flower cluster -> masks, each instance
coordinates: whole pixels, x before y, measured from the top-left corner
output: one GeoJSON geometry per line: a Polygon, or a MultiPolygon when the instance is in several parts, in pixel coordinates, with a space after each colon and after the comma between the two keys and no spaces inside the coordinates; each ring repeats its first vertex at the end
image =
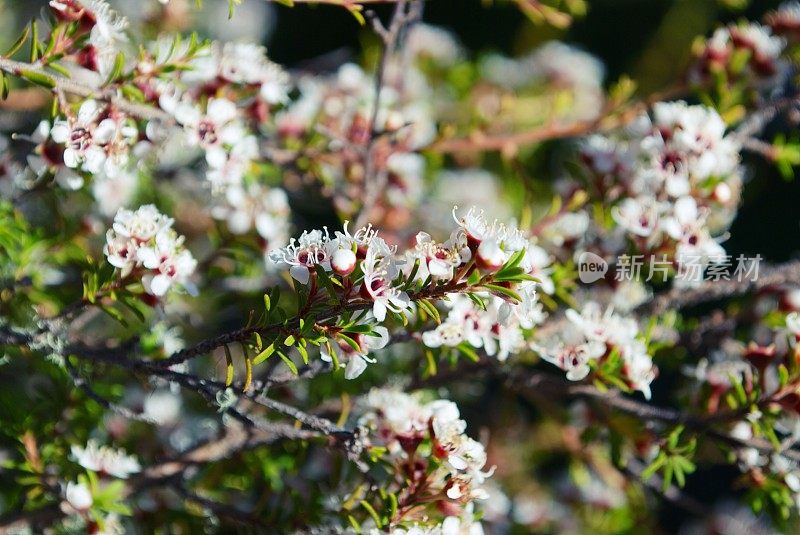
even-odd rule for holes
{"type": "Polygon", "coordinates": [[[650,398],[650,385],[656,376],[657,371],[644,343],[639,338],[638,326],[634,319],[616,314],[610,307],[604,311],[596,302],[587,302],[580,313],[572,308],[566,312],[567,321],[557,326],[556,332],[547,334],[532,344],[532,348],[545,360],[554,364],[567,372],[566,376],[569,380],[578,381],[588,376],[593,366],[601,369],[605,362],[620,369],[622,375],[630,388],[642,392],[646,398],[650,398]]]}
{"type": "Polygon", "coordinates": [[[446,400],[424,401],[419,395],[411,395],[392,389],[372,389],[362,402],[363,414],[358,422],[368,428],[373,446],[380,446],[386,448],[389,458],[401,473],[410,474],[400,499],[410,497],[422,503],[435,503],[450,516],[476,500],[487,499],[488,493],[482,486],[493,473],[493,469],[486,469],[487,455],[483,445],[466,435],[466,422],[460,418],[459,410],[455,404],[446,400]]]}
{"type": "Polygon", "coordinates": [[[255,229],[262,241],[262,247],[265,252],[286,245],[289,239],[289,224],[290,210],[287,196],[284,190],[279,188],[270,188],[257,183],[246,185],[236,185],[228,187],[216,206],[212,207],[212,214],[215,218],[223,220],[227,223],[228,229],[234,234],[243,234],[255,229]]]}
{"type": "MultiPolygon", "coordinates": [[[[517,59],[494,54],[484,57],[479,66],[485,79],[506,90],[535,99],[544,99],[551,109],[564,118],[589,120],[597,116],[604,100],[603,82],[604,67],[597,58],[575,47],[559,42],[548,42],[527,55],[517,59]]],[[[478,111],[488,120],[492,119],[491,114],[500,111],[497,96],[490,93],[480,95],[478,111]]],[[[514,112],[507,117],[503,113],[502,120],[519,121],[519,110],[508,110],[514,112]]]]}
{"type": "MultiPolygon", "coordinates": [[[[195,147],[204,155],[207,167],[205,175],[215,193],[222,193],[230,187],[242,187],[253,166],[262,157],[257,135],[270,129],[275,111],[288,102],[291,86],[288,73],[268,58],[263,47],[247,43],[213,43],[203,46],[177,42],[167,43],[159,40],[145,50],[135,68],[141,90],[163,110],[174,118],[177,128],[160,121],[151,121],[153,135],[165,145],[179,147],[195,147]]],[[[244,196],[233,194],[244,201],[244,196]]]]}
{"type": "Polygon", "coordinates": [[[70,23],[77,22],[78,31],[84,34],[88,31],[88,38],[82,46],[70,54],[69,58],[79,67],[95,72],[102,77],[106,77],[113,69],[117,55],[122,51],[127,39],[125,32],[128,26],[127,19],[118,15],[104,0],[51,0],[49,3],[51,11],[56,19],[70,23]]]}
{"type": "Polygon", "coordinates": [[[522,321],[526,322],[528,328],[543,321],[545,314],[540,303],[533,303],[532,308],[521,317],[509,313],[511,310],[506,301],[496,296],[480,293],[476,297],[483,301],[483,307],[479,306],[471,299],[461,295],[452,295],[447,303],[449,311],[446,319],[435,329],[422,334],[423,344],[434,349],[442,346],[455,347],[465,342],[474,348],[481,348],[488,355],[504,362],[509,356],[519,352],[527,347],[522,321]]]}
{"type": "Polygon", "coordinates": [[[178,235],[172,227],[174,220],[161,214],[154,205],[144,205],[135,211],[120,209],[115,216],[112,228],[107,231],[104,253],[111,264],[120,270],[121,277],[125,278],[134,273],[141,277],[142,283],[146,292],[157,297],[164,296],[173,284],[185,285],[195,269],[197,262],[189,251],[183,247],[184,237],[178,235]]]}
{"type": "Polygon", "coordinates": [[[785,47],[785,40],[771,34],[770,29],[757,23],[750,22],[745,24],[731,25],[717,29],[711,37],[695,51],[696,59],[689,71],[689,81],[699,84],[707,83],[713,76],[723,73],[730,79],[741,77],[746,80],[770,79],[780,72],[782,65],[780,57],[785,47]]]}
{"type": "Polygon", "coordinates": [[[295,146],[298,140],[311,137],[314,145],[326,155],[321,160],[321,180],[330,187],[338,209],[347,214],[356,211],[365,187],[365,175],[369,170],[387,184],[380,198],[381,213],[410,208],[420,200],[425,166],[424,158],[413,151],[431,143],[435,134],[435,126],[426,96],[429,90],[425,80],[413,70],[404,72],[398,64],[387,65],[386,84],[382,89],[378,108],[375,114],[375,90],[373,77],[354,64],[343,64],[333,78],[306,77],[299,80],[300,97],[275,117],[277,129],[287,146],[295,146]],[[371,145],[371,169],[365,168],[364,149],[371,145]]]}
{"type": "Polygon", "coordinates": [[[18,170],[17,180],[25,187],[25,180],[36,182],[46,176],[52,176],[57,184],[65,189],[74,190],[82,188],[85,174],[92,175],[99,181],[118,178],[123,175],[130,175],[130,154],[140,146],[138,129],[134,121],[111,106],[89,99],[82,103],[76,114],[54,120],[52,125],[46,121],[41,121],[31,136],[23,137],[35,144],[33,153],[27,156],[28,168],[18,170]]]}
{"type": "Polygon", "coordinates": [[[361,282],[360,290],[354,293],[372,302],[372,311],[377,321],[382,322],[386,317],[387,311],[398,313],[407,309],[410,303],[406,293],[393,284],[395,279],[399,273],[398,260],[395,256],[396,247],[391,247],[370,227],[365,227],[350,235],[345,223],[344,232],[337,231],[332,238],[327,230],[304,231],[299,239],[292,238],[287,247],[270,251],[269,256],[272,261],[290,266],[290,273],[294,279],[303,284],[307,283],[318,266],[328,272],[333,272],[342,277],[348,277],[360,266],[361,282]]]}
{"type": "Polygon", "coordinates": [[[128,162],[129,148],[137,141],[138,131],[133,121],[109,108],[103,107],[95,100],[86,100],[81,106],[76,116],[55,121],[50,132],[51,139],[55,142],[64,145],[63,162],[68,168],[81,170],[93,174],[102,171],[109,176],[115,176],[128,162]]]}
{"type": "MultiPolygon", "coordinates": [[[[714,110],[700,106],[691,106],[681,102],[655,104],[652,116],[643,115],[623,132],[613,136],[591,136],[583,144],[580,151],[582,160],[590,173],[590,180],[600,190],[607,201],[616,202],[612,209],[613,220],[641,251],[656,251],[675,259],[680,268],[682,262],[698,259],[703,266],[725,254],[715,238],[730,225],[739,202],[742,178],[739,163],[739,143],[725,132],[725,123],[714,110]]],[[[616,254],[625,250],[618,247],[605,252],[616,254]]],[[[605,246],[613,246],[614,240],[607,240],[605,246]]]]}

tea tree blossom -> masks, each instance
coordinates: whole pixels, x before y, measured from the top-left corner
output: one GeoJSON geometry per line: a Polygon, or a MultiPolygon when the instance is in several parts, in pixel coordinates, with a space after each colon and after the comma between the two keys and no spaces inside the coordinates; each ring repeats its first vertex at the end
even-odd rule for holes
{"type": "Polygon", "coordinates": [[[302,284],[306,284],[309,280],[311,271],[318,265],[327,271],[331,270],[329,251],[331,239],[326,229],[322,230],[304,231],[299,239],[292,238],[287,246],[282,249],[274,249],[268,254],[271,261],[278,264],[283,263],[290,266],[290,273],[293,278],[302,284]]]}
{"type": "Polygon", "coordinates": [[[570,309],[566,311],[567,322],[555,332],[542,339],[533,342],[532,347],[543,359],[554,364],[567,372],[566,376],[569,380],[578,381],[587,377],[592,370],[591,363],[598,364],[610,357],[612,352],[618,354],[622,361],[621,373],[632,389],[642,392],[646,398],[650,398],[650,385],[656,376],[657,372],[645,345],[639,338],[638,327],[634,319],[616,314],[610,307],[603,311],[598,303],[587,302],[581,311],[570,309]]]}
{"type": "Polygon", "coordinates": [[[486,499],[488,495],[481,485],[493,474],[493,469],[486,469],[487,455],[482,445],[465,434],[466,424],[461,418],[456,404],[446,400],[437,400],[425,403],[419,396],[414,396],[390,389],[373,389],[362,402],[363,413],[359,421],[370,430],[373,440],[386,447],[393,462],[401,466],[410,460],[412,455],[418,456],[424,470],[414,477],[426,478],[431,500],[449,502],[467,506],[475,500],[486,499]],[[431,440],[432,447],[429,454],[418,447],[426,440],[431,440]]]}
{"type": "Polygon", "coordinates": [[[112,229],[108,230],[106,237],[107,241],[104,252],[109,262],[119,269],[122,277],[127,277],[134,272],[140,275],[146,292],[157,297],[163,297],[172,285],[185,285],[195,269],[197,263],[191,253],[183,247],[184,238],[176,233],[172,228],[173,220],[163,215],[152,205],[145,205],[135,211],[120,209],[115,217],[112,229]]]}
{"type": "MultiPolygon", "coordinates": [[[[655,104],[652,115],[642,115],[624,131],[608,137],[592,136],[581,149],[583,161],[598,182],[608,191],[607,199],[620,198],[610,209],[614,221],[636,247],[644,253],[656,251],[675,259],[677,271],[686,270],[690,261],[696,261],[701,272],[709,263],[725,255],[718,236],[731,224],[741,191],[740,144],[734,136],[727,134],[725,125],[718,113],[702,106],[691,106],[681,102],[655,104]]],[[[622,254],[621,244],[612,238],[601,242],[595,238],[595,245],[609,255],[622,254]]],[[[608,231],[596,229],[597,235],[602,238],[608,231]]],[[[688,280],[681,280],[686,284],[695,284],[688,280]]]]}
{"type": "Polygon", "coordinates": [[[271,188],[255,183],[246,186],[242,185],[234,185],[225,189],[224,198],[220,199],[220,203],[212,209],[212,216],[225,221],[231,233],[239,235],[244,234],[254,229],[264,242],[264,249],[268,251],[286,245],[289,240],[289,220],[290,210],[287,196],[284,190],[279,188],[271,188]]]}
{"type": "Polygon", "coordinates": [[[62,510],[69,512],[84,513],[89,510],[93,503],[92,495],[90,490],[85,484],[69,482],[66,486],[65,493],[65,500],[62,504],[62,510]]]}
{"type": "Polygon", "coordinates": [[[398,313],[408,308],[410,303],[408,296],[404,291],[392,286],[392,282],[398,273],[398,269],[392,257],[395,251],[380,238],[376,237],[371,240],[364,259],[361,264],[364,277],[362,287],[362,294],[373,302],[372,313],[380,323],[386,318],[387,311],[398,313]]]}
{"type": "Polygon", "coordinates": [[[754,22],[739,24],[733,24],[717,29],[700,49],[696,63],[689,72],[690,79],[694,82],[701,82],[709,77],[712,73],[726,70],[732,67],[732,61],[735,55],[742,52],[746,53],[746,68],[756,78],[769,79],[778,73],[782,66],[781,54],[786,44],[785,40],[780,37],[772,35],[769,28],[754,22]]]}
{"type": "MultiPolygon", "coordinates": [[[[464,342],[477,349],[483,349],[487,355],[504,362],[509,356],[517,353],[526,347],[525,337],[518,317],[508,315],[510,311],[503,317],[505,301],[498,297],[485,294],[478,294],[485,304],[485,310],[479,307],[469,298],[459,295],[450,296],[448,303],[449,311],[446,319],[432,331],[427,331],[422,334],[422,339],[425,345],[432,348],[443,347],[455,347],[464,342]]],[[[539,323],[543,317],[535,317],[542,311],[534,309],[529,311],[529,325],[539,323]]],[[[512,311],[517,307],[511,306],[512,311]]],[[[535,302],[535,296],[531,299],[535,302]]]]}
{"type": "MultiPolygon", "coordinates": [[[[388,331],[385,327],[379,326],[374,328],[373,334],[376,336],[357,334],[354,339],[358,346],[358,351],[349,344],[343,341],[330,345],[336,356],[336,360],[340,363],[345,363],[345,379],[354,379],[361,375],[369,363],[376,363],[375,359],[369,356],[370,351],[384,348],[389,343],[389,335],[388,331]]],[[[332,362],[334,357],[329,353],[322,349],[321,354],[321,359],[326,362],[332,362]]]]}
{"type": "Polygon", "coordinates": [[[85,448],[75,445],[72,446],[71,451],[76,462],[85,468],[101,474],[122,479],[128,478],[132,474],[137,473],[142,469],[136,457],[127,455],[124,450],[116,450],[106,446],[101,446],[94,440],[89,440],[85,448]]]}
{"type": "Polygon", "coordinates": [[[65,119],[59,119],[54,122],[49,135],[53,141],[64,146],[62,158],[65,166],[95,174],[102,171],[111,176],[116,175],[127,163],[130,149],[133,145],[138,134],[136,127],[123,116],[101,106],[97,101],[87,100],[81,106],[76,116],[65,119]]]}

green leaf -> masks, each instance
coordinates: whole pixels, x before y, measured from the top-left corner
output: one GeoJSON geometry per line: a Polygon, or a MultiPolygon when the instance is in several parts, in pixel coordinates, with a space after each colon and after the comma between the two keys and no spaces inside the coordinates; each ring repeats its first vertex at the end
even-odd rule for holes
{"type": "Polygon", "coordinates": [[[305,364],[308,364],[309,360],[309,356],[307,351],[305,347],[302,345],[297,345],[296,348],[302,357],[305,364]]]}
{"type": "Polygon", "coordinates": [[[103,85],[109,85],[121,76],[124,68],[125,57],[123,53],[119,52],[115,58],[114,64],[112,68],[104,82],[103,85]]]}
{"type": "Polygon", "coordinates": [[[245,368],[246,372],[245,381],[243,388],[244,392],[245,391],[249,390],[252,383],[253,375],[253,363],[251,358],[245,352],[245,368]]]}
{"type": "Polygon", "coordinates": [[[433,304],[429,300],[425,299],[420,299],[416,301],[419,306],[424,309],[429,316],[438,324],[442,323],[441,322],[441,318],[439,312],[433,304]]]}
{"type": "Polygon", "coordinates": [[[272,355],[275,350],[274,343],[272,343],[255,356],[253,360],[253,364],[256,365],[268,359],[272,355]]]}
{"type": "Polygon", "coordinates": [[[32,20],[30,23],[31,35],[31,41],[29,61],[30,63],[34,63],[38,60],[39,56],[38,28],[36,20],[32,20]]]}
{"type": "Polygon", "coordinates": [[[51,89],[56,86],[56,81],[51,77],[43,73],[38,72],[30,70],[20,70],[19,75],[31,82],[37,85],[51,89]]]}
{"type": "Polygon", "coordinates": [[[0,72],[0,100],[6,100],[10,91],[9,81],[6,76],[4,72],[0,72]]]}
{"type": "Polygon", "coordinates": [[[245,358],[245,375],[246,373],[243,389],[245,391],[249,390],[252,383],[253,374],[252,373],[252,367],[253,365],[251,357],[250,357],[248,348],[246,344],[242,342],[241,346],[244,358],[245,358]]]}
{"type": "Polygon", "coordinates": [[[653,462],[641,472],[641,479],[646,480],[650,478],[665,464],[666,460],[666,456],[660,453],[653,462]]]}
{"type": "Polygon", "coordinates": [[[23,32],[18,38],[4,54],[4,57],[9,58],[15,54],[22,46],[28,38],[30,34],[30,28],[26,26],[23,32]]]}
{"type": "Polygon", "coordinates": [[[468,285],[471,286],[476,286],[479,282],[481,278],[481,275],[479,271],[480,270],[474,269],[470,274],[467,280],[468,285]]]}
{"type": "Polygon", "coordinates": [[[344,341],[357,352],[362,352],[362,349],[358,343],[352,338],[343,333],[338,333],[337,337],[344,341]]]}
{"type": "Polygon", "coordinates": [[[133,85],[129,84],[121,85],[121,90],[123,95],[129,100],[140,102],[145,102],[145,96],[143,92],[137,87],[133,85]]]}
{"type": "Polygon", "coordinates": [[[457,349],[464,354],[471,360],[475,362],[480,362],[480,357],[470,345],[465,342],[463,342],[457,346],[457,349]]]}
{"type": "Polygon", "coordinates": [[[71,78],[71,73],[68,69],[61,65],[57,63],[49,63],[47,67],[55,71],[59,74],[67,78],[71,78]]]}
{"type": "Polygon", "coordinates": [[[123,326],[127,327],[128,323],[122,314],[116,309],[110,306],[101,305],[100,309],[123,326]]]}
{"type": "Polygon", "coordinates": [[[290,334],[285,338],[284,342],[283,342],[285,346],[290,347],[294,345],[296,341],[295,336],[290,334]]]}
{"type": "Polygon", "coordinates": [[[367,501],[363,500],[361,502],[362,507],[367,511],[374,521],[377,527],[381,528],[383,524],[382,520],[378,514],[372,506],[367,501]]]}
{"type": "Polygon", "coordinates": [[[230,386],[233,382],[234,374],[234,365],[231,353],[229,348],[227,345],[223,345],[226,359],[226,374],[225,385],[226,387],[230,386]]]}
{"type": "Polygon", "coordinates": [[[366,25],[366,21],[364,17],[359,8],[362,6],[355,6],[355,5],[349,8],[350,12],[359,23],[359,24],[363,26],[366,25]]]}
{"type": "Polygon", "coordinates": [[[294,375],[298,375],[298,371],[297,367],[293,361],[286,355],[283,352],[279,351],[277,353],[279,356],[290,369],[294,375]]]}
{"type": "Polygon", "coordinates": [[[482,286],[494,294],[498,294],[502,297],[507,297],[518,302],[522,300],[518,293],[515,292],[515,291],[505,287],[493,284],[485,284],[482,286]]]}

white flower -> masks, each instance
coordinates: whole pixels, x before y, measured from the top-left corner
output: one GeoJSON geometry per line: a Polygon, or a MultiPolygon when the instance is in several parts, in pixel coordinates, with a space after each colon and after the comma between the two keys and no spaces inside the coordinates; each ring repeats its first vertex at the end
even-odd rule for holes
{"type": "Polygon", "coordinates": [[[99,174],[95,175],[94,179],[91,186],[92,192],[99,211],[103,216],[112,216],[120,209],[129,204],[136,190],[138,183],[138,177],[135,172],[123,171],[113,176],[99,174]]]}
{"type": "Polygon", "coordinates": [[[637,198],[626,198],[617,206],[612,209],[612,215],[615,221],[623,228],[634,235],[642,237],[650,237],[655,233],[658,227],[663,207],[660,203],[651,198],[645,196],[637,198]]]}
{"type": "Polygon", "coordinates": [[[158,233],[155,237],[153,245],[141,247],[137,250],[137,260],[146,268],[153,271],[142,276],[142,282],[147,292],[158,297],[164,296],[173,284],[185,284],[196,268],[197,262],[188,250],[182,248],[183,240],[170,229],[158,233]]]}
{"type": "Polygon", "coordinates": [[[326,228],[322,230],[304,231],[298,240],[292,238],[287,246],[281,249],[274,249],[269,254],[270,260],[275,263],[283,263],[290,266],[290,273],[293,278],[302,284],[307,284],[310,277],[310,271],[318,265],[327,271],[331,270],[329,250],[330,237],[326,228]]]}
{"type": "Polygon", "coordinates": [[[568,334],[563,338],[559,337],[548,339],[532,345],[533,349],[545,360],[554,364],[567,372],[566,377],[572,381],[579,381],[585,378],[590,372],[589,362],[597,359],[604,355],[607,350],[604,343],[594,340],[586,340],[580,337],[568,334]]]}
{"type": "Polygon", "coordinates": [[[73,510],[80,513],[83,513],[89,510],[93,503],[92,495],[90,490],[85,484],[69,482],[66,487],[65,494],[66,503],[64,504],[66,507],[62,506],[62,509],[73,510]]]}
{"type": "Polygon", "coordinates": [[[183,243],[184,238],[178,235],[171,227],[173,220],[163,215],[152,205],[145,205],[135,211],[120,209],[115,217],[113,225],[106,235],[107,241],[104,251],[109,263],[121,270],[121,276],[126,277],[136,268],[142,269],[142,282],[147,293],[159,297],[163,296],[173,284],[186,285],[188,278],[195,270],[197,263],[189,251],[184,248],[183,243]]]}
{"type": "Polygon", "coordinates": [[[442,66],[453,66],[462,56],[461,47],[454,36],[449,32],[439,27],[422,23],[418,23],[411,26],[405,39],[403,53],[412,58],[424,58],[429,59],[442,66]]]}
{"type": "Polygon", "coordinates": [[[289,242],[290,210],[287,196],[284,190],[280,188],[271,188],[258,184],[251,184],[247,186],[231,185],[225,189],[225,194],[220,203],[212,209],[213,217],[225,220],[230,231],[234,234],[244,234],[254,228],[257,232],[266,242],[265,246],[271,249],[284,246],[289,242]]]}
{"type": "Polygon", "coordinates": [[[416,236],[415,252],[411,253],[411,258],[418,258],[422,261],[416,278],[424,280],[429,275],[436,280],[449,280],[455,275],[455,269],[471,258],[471,253],[465,242],[460,239],[461,234],[455,233],[446,243],[438,243],[433,240],[430,235],[424,232],[419,232],[416,236]]]}
{"type": "MultiPolygon", "coordinates": [[[[360,349],[356,350],[350,345],[344,342],[340,342],[332,345],[333,350],[336,354],[338,360],[346,362],[345,374],[345,378],[349,380],[354,379],[362,374],[366,368],[368,363],[372,363],[376,362],[374,358],[369,358],[369,353],[374,350],[383,349],[388,343],[390,338],[387,329],[381,326],[373,327],[373,332],[379,336],[371,336],[360,334],[354,337],[360,349]]],[[[333,362],[333,357],[327,352],[323,350],[321,353],[321,359],[326,362],[333,362]]]]}
{"type": "Polygon", "coordinates": [[[392,258],[394,250],[387,245],[384,240],[378,237],[374,237],[368,246],[365,258],[361,263],[364,276],[361,291],[362,295],[373,302],[372,313],[379,322],[384,321],[388,310],[399,314],[410,306],[410,300],[406,293],[392,286],[392,282],[399,272],[392,258]]]}
{"type": "Polygon", "coordinates": [[[137,473],[142,469],[136,457],[127,455],[125,451],[120,449],[116,450],[106,446],[99,446],[95,440],[90,439],[85,448],[75,445],[71,447],[72,454],[75,459],[80,465],[89,470],[102,474],[122,479],[126,479],[130,474],[137,473]]]}

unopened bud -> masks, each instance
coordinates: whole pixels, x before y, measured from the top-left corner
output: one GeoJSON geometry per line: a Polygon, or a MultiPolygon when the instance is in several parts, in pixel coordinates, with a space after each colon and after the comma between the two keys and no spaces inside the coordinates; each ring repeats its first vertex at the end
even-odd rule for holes
{"type": "Polygon", "coordinates": [[[349,249],[338,249],[333,255],[331,261],[331,266],[336,273],[342,276],[346,276],[354,271],[357,261],[355,253],[349,249]]]}
{"type": "Polygon", "coordinates": [[[495,271],[501,268],[505,261],[505,255],[496,240],[492,239],[482,241],[478,248],[476,259],[479,266],[484,269],[492,271],[495,271]]]}

